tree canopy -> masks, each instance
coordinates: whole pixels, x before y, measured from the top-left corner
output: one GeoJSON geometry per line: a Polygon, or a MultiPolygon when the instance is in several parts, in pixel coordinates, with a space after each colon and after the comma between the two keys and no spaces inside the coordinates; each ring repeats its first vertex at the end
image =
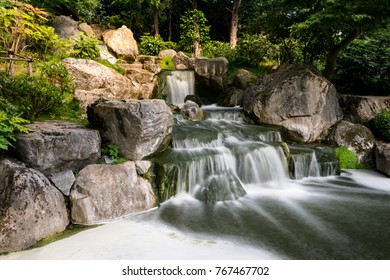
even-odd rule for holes
{"type": "MultiPolygon", "coordinates": [[[[355,61],[361,59],[361,65],[367,65],[369,57],[356,51],[362,39],[370,41],[370,54],[375,56],[388,47],[387,43],[373,44],[375,31],[388,29],[390,6],[389,0],[247,0],[189,0],[185,1],[171,0],[30,0],[22,1],[0,0],[0,7],[12,2],[24,2],[49,12],[54,15],[70,15],[76,20],[106,25],[112,28],[125,25],[132,29],[137,39],[154,36],[156,42],[173,41],[181,50],[189,51],[189,41],[194,42],[193,49],[198,51],[197,43],[206,45],[207,55],[225,55],[234,61],[255,66],[262,62],[287,63],[305,63],[312,64],[321,70],[326,77],[334,78],[342,72],[341,67],[346,68],[346,56],[351,55],[355,61]],[[197,24],[190,17],[195,9],[201,13],[201,33],[197,34],[197,24]],[[230,53],[226,44],[237,51],[230,53]],[[191,36],[189,29],[196,32],[191,36]],[[244,55],[245,59],[237,56],[244,55]]],[[[381,36],[388,37],[389,32],[381,32],[381,36]]],[[[381,42],[389,42],[388,38],[381,42]]]]}

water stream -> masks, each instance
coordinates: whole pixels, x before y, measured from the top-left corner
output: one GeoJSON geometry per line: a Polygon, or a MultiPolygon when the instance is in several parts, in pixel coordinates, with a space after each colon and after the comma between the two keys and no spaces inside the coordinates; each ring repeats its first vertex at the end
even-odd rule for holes
{"type": "Polygon", "coordinates": [[[286,155],[278,129],[250,124],[240,109],[205,106],[206,120],[199,122],[188,121],[177,115],[173,133],[173,147],[153,159],[157,175],[161,205],[151,211],[86,231],[43,247],[0,257],[0,259],[390,259],[390,179],[372,170],[351,170],[339,174],[333,151],[329,147],[290,145],[290,161],[286,155]]]}

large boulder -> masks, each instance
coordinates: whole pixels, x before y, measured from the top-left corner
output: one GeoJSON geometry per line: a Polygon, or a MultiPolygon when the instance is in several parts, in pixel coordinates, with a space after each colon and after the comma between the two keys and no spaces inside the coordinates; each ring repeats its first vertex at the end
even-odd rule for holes
{"type": "Polygon", "coordinates": [[[335,87],[318,72],[314,67],[306,65],[284,65],[274,73],[266,76],[247,89],[243,97],[243,107],[246,113],[250,114],[257,123],[263,123],[281,126],[287,133],[291,140],[301,142],[313,142],[324,136],[330,127],[342,118],[342,113],[338,101],[338,97],[335,87]]]}
{"type": "Polygon", "coordinates": [[[165,149],[170,141],[173,124],[173,115],[170,109],[163,100],[125,100],[121,101],[115,100],[105,100],[96,103],[89,107],[87,111],[89,122],[95,128],[99,129],[103,141],[108,144],[114,144],[118,145],[120,155],[131,160],[139,160],[154,153],[165,149]]]}
{"type": "Polygon", "coordinates": [[[135,162],[124,162],[126,163],[115,165],[110,165],[96,164],[88,166],[80,171],[79,175],[71,192],[70,197],[72,204],[71,215],[73,223],[87,225],[101,223],[114,220],[128,215],[148,210],[154,206],[155,202],[155,198],[150,183],[141,177],[137,175],[135,162]]]}
{"type": "Polygon", "coordinates": [[[62,63],[68,71],[70,76],[72,77],[76,86],[75,96],[81,102],[81,106],[84,110],[90,104],[101,98],[110,98],[125,99],[136,98],[138,97],[136,93],[132,92],[133,88],[132,81],[110,68],[92,60],[69,58],[63,59],[62,63]]]}
{"type": "Polygon", "coordinates": [[[378,142],[380,143],[377,143],[375,155],[376,161],[376,166],[377,170],[381,172],[390,177],[390,143],[378,142]]]}
{"type": "Polygon", "coordinates": [[[354,123],[367,124],[384,108],[390,109],[390,96],[367,96],[345,95],[340,95],[339,99],[340,105],[343,111],[344,119],[354,123]]]}
{"type": "Polygon", "coordinates": [[[4,159],[0,164],[0,253],[19,251],[28,248],[41,240],[64,230],[67,226],[69,222],[68,215],[64,199],[62,195],[50,182],[43,174],[36,170],[27,168],[19,164],[4,159]]]}
{"type": "Polygon", "coordinates": [[[345,146],[356,153],[358,157],[360,163],[373,163],[373,158],[375,142],[375,138],[370,129],[362,125],[358,124],[354,124],[347,121],[342,121],[333,129],[331,136],[332,143],[333,142],[339,146],[345,146]]]}
{"type": "Polygon", "coordinates": [[[133,61],[135,60],[138,54],[138,48],[136,40],[134,39],[133,32],[125,26],[122,26],[121,28],[114,30],[110,30],[103,33],[103,38],[104,42],[108,47],[111,51],[115,53],[117,57],[121,57],[128,60],[133,61]]]}
{"type": "Polygon", "coordinates": [[[72,40],[79,35],[80,32],[78,28],[78,23],[70,17],[61,15],[54,18],[52,23],[55,30],[57,34],[60,38],[64,38],[72,40]]]}
{"type": "Polygon", "coordinates": [[[228,69],[228,62],[226,58],[215,58],[211,59],[207,58],[195,58],[195,92],[201,97],[203,102],[207,104],[216,103],[217,100],[220,94],[222,94],[224,90],[224,81],[226,73],[228,69]]]}
{"type": "Polygon", "coordinates": [[[25,126],[31,130],[28,134],[21,133],[16,135],[16,141],[15,146],[18,157],[30,167],[38,170],[47,175],[63,171],[70,170],[77,171],[89,164],[94,163],[100,156],[101,139],[98,130],[88,129],[81,125],[71,123],[56,121],[46,121],[44,122],[37,122],[25,126]]]}

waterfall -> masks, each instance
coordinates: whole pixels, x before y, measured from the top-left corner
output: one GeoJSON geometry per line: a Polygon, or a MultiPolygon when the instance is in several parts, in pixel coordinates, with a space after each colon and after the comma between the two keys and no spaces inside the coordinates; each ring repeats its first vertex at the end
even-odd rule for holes
{"type": "Polygon", "coordinates": [[[194,95],[195,76],[193,71],[171,71],[169,75],[166,76],[166,80],[168,88],[167,98],[166,102],[169,104],[179,104],[184,103],[184,100],[187,95],[194,95]]]}
{"type": "Polygon", "coordinates": [[[294,179],[301,179],[307,177],[314,177],[335,175],[339,173],[339,169],[337,160],[332,148],[326,147],[313,147],[315,148],[293,146],[290,148],[292,155],[291,153],[290,170],[290,176],[294,179]]]}
{"type": "Polygon", "coordinates": [[[162,201],[177,193],[188,193],[199,199],[209,202],[213,202],[234,199],[244,196],[248,187],[257,189],[283,186],[287,186],[286,182],[291,179],[301,179],[307,177],[315,177],[333,175],[337,173],[337,161],[332,150],[320,147],[301,147],[297,145],[290,145],[291,155],[289,164],[283,150],[281,134],[277,128],[248,124],[241,108],[224,108],[213,106],[204,106],[206,120],[199,122],[188,121],[180,117],[176,118],[173,131],[172,148],[152,160],[157,164],[161,178],[159,184],[163,186],[162,201]]]}

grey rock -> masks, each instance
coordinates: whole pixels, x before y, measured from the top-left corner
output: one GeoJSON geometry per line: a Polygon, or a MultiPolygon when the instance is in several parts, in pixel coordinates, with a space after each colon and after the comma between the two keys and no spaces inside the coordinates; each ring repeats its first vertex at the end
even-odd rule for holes
{"type": "Polygon", "coordinates": [[[244,94],[244,90],[240,88],[230,87],[226,89],[225,93],[226,97],[223,100],[221,104],[223,106],[232,107],[237,106],[241,106],[242,100],[242,98],[244,94]]]}
{"type": "Polygon", "coordinates": [[[149,170],[152,164],[150,161],[142,160],[140,161],[135,161],[136,170],[138,175],[145,175],[149,170]]]}
{"type": "Polygon", "coordinates": [[[239,179],[233,175],[229,174],[222,174],[220,175],[213,175],[208,178],[200,187],[197,191],[195,195],[196,198],[207,203],[214,203],[220,201],[224,201],[235,200],[247,194],[239,179]]]}
{"type": "Polygon", "coordinates": [[[133,32],[124,25],[120,28],[115,30],[109,30],[103,33],[103,38],[104,42],[108,47],[111,51],[115,53],[117,57],[122,57],[130,61],[135,61],[138,54],[138,48],[136,40],[134,39],[133,32]]]}
{"type": "Polygon", "coordinates": [[[195,93],[201,97],[205,104],[216,103],[218,98],[224,91],[224,81],[228,67],[228,62],[226,58],[215,58],[211,59],[207,58],[199,58],[201,57],[195,59],[195,93]]]}
{"type": "Polygon", "coordinates": [[[314,67],[306,65],[283,65],[276,72],[266,76],[259,80],[245,91],[243,98],[243,107],[245,112],[253,117],[254,121],[258,123],[263,123],[281,126],[285,130],[292,141],[305,142],[312,142],[324,137],[330,127],[342,118],[342,112],[339,105],[337,93],[335,87],[318,72],[314,67]]]}
{"type": "Polygon", "coordinates": [[[68,171],[64,171],[56,173],[50,175],[49,178],[51,181],[64,195],[69,196],[71,187],[73,186],[73,184],[76,180],[74,173],[70,170],[66,170],[68,171]]]}
{"type": "Polygon", "coordinates": [[[165,149],[170,141],[173,124],[173,115],[170,109],[163,100],[125,100],[121,101],[115,100],[103,100],[94,104],[88,108],[87,112],[89,121],[92,126],[100,131],[103,142],[118,145],[120,155],[130,160],[140,160],[149,155],[165,149]]]}
{"type": "Polygon", "coordinates": [[[344,119],[349,121],[353,123],[364,124],[368,124],[381,110],[385,108],[390,110],[390,96],[367,96],[345,95],[340,95],[339,99],[340,105],[343,111],[344,119]]]}
{"type": "Polygon", "coordinates": [[[71,192],[70,197],[72,204],[71,215],[73,223],[89,225],[111,221],[133,214],[148,210],[154,206],[155,202],[155,197],[150,184],[136,173],[136,168],[134,162],[124,162],[126,163],[115,165],[90,165],[80,171],[79,175],[71,192]]]}
{"type": "Polygon", "coordinates": [[[376,146],[375,156],[376,160],[376,166],[377,170],[390,177],[390,143],[378,142],[376,146]]]}
{"type": "Polygon", "coordinates": [[[27,168],[23,166],[8,160],[2,160],[0,164],[0,253],[19,251],[30,247],[41,240],[64,230],[69,222],[67,211],[63,195],[51,183],[43,174],[36,170],[27,168]]]}
{"type": "Polygon", "coordinates": [[[70,17],[61,15],[62,16],[58,16],[53,19],[53,26],[56,32],[60,38],[64,38],[72,40],[79,35],[80,32],[78,28],[78,23],[71,18],[70,17]]]}
{"type": "Polygon", "coordinates": [[[76,86],[75,95],[77,99],[81,101],[81,106],[84,110],[90,104],[101,98],[110,98],[123,99],[138,98],[137,94],[132,92],[133,88],[132,81],[112,69],[92,60],[70,58],[66,58],[61,62],[69,72],[69,76],[73,78],[73,81],[76,86]]]}
{"type": "Polygon", "coordinates": [[[16,141],[15,146],[18,157],[30,167],[38,170],[47,175],[67,170],[77,171],[91,163],[95,163],[100,156],[101,150],[100,151],[101,142],[98,130],[88,129],[81,125],[71,123],[56,121],[47,121],[43,122],[37,122],[25,126],[32,130],[26,134],[22,133],[16,134],[16,141]]]}
{"type": "Polygon", "coordinates": [[[341,121],[334,129],[331,135],[331,139],[336,145],[341,146],[345,146],[356,153],[358,157],[360,163],[373,163],[373,158],[375,142],[375,138],[370,129],[362,125],[358,124],[354,124],[347,121],[341,121]]]}
{"type": "Polygon", "coordinates": [[[184,104],[180,104],[179,107],[179,109],[184,117],[190,120],[195,121],[200,121],[204,119],[204,113],[202,109],[200,108],[198,104],[190,100],[187,100],[184,104]]]}
{"type": "Polygon", "coordinates": [[[244,90],[254,83],[255,83],[258,78],[258,76],[251,72],[247,70],[243,69],[239,69],[235,74],[233,78],[233,85],[238,88],[244,90]]]}

